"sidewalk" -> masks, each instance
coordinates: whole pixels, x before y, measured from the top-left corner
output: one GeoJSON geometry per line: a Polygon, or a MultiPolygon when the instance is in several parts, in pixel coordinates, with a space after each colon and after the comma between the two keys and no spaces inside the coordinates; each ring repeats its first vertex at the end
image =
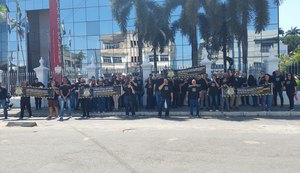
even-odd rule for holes
{"type": "MultiPolygon", "coordinates": [[[[243,106],[239,106],[241,107],[238,109],[234,109],[230,110],[230,112],[225,111],[223,112],[219,111],[211,112],[207,110],[201,110],[200,112],[200,116],[209,116],[213,117],[224,116],[230,116],[228,117],[234,116],[241,117],[246,116],[255,117],[259,116],[260,117],[288,117],[286,116],[300,117],[300,112],[296,107],[296,111],[288,111],[288,106],[284,106],[282,109],[280,106],[276,107],[272,107],[270,112],[262,111],[262,107],[243,106]]],[[[103,113],[92,112],[90,113],[91,117],[108,117],[112,116],[121,117],[125,115],[124,108],[122,108],[121,111],[115,111],[103,113]]],[[[182,107],[176,108],[171,108],[170,112],[170,116],[189,116],[189,108],[186,106],[182,107]]],[[[136,116],[157,117],[158,112],[154,109],[150,110],[143,109],[136,112],[136,116]]],[[[46,108],[41,109],[43,110],[36,110],[32,107],[33,117],[44,117],[46,118],[49,114],[48,109],[46,108]]],[[[8,110],[9,116],[10,117],[18,117],[20,113],[20,109],[19,108],[15,108],[9,111],[8,110]]],[[[73,113],[73,117],[80,117],[83,113],[79,110],[75,110],[73,113]]],[[[25,118],[28,114],[26,110],[25,109],[25,118]]],[[[0,114],[4,115],[1,109],[0,114]]],[[[65,112],[65,117],[66,115],[66,110],[65,112]]]]}

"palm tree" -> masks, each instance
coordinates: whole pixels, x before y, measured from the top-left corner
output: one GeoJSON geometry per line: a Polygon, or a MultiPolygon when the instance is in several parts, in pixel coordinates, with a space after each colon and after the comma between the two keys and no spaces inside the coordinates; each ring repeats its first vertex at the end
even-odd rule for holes
{"type": "Polygon", "coordinates": [[[227,1],[229,10],[230,14],[229,18],[233,21],[230,23],[234,24],[230,27],[233,28],[239,26],[240,28],[237,27],[238,30],[234,31],[235,35],[240,37],[242,48],[243,71],[243,72],[247,72],[248,56],[248,26],[253,20],[254,29],[255,27],[255,32],[258,33],[262,32],[268,24],[269,22],[269,4],[268,0],[242,0],[244,1],[236,0],[229,0],[227,1]]]}
{"type": "Polygon", "coordinates": [[[129,18],[130,13],[131,13],[133,9],[136,15],[135,22],[135,26],[138,38],[138,43],[139,59],[140,65],[142,62],[142,57],[141,59],[142,53],[144,39],[143,36],[147,33],[148,17],[148,6],[150,2],[151,4],[151,0],[110,0],[111,2],[112,14],[114,18],[117,22],[122,32],[125,34],[127,33],[127,26],[129,18]]]}
{"type": "Polygon", "coordinates": [[[154,2],[148,4],[149,6],[148,18],[149,18],[147,26],[148,26],[147,31],[150,31],[146,33],[145,34],[144,39],[146,43],[150,44],[152,46],[152,50],[154,55],[154,70],[156,74],[157,72],[157,50],[158,52],[163,53],[166,46],[168,46],[170,42],[174,42],[174,30],[171,29],[169,20],[168,15],[165,14],[165,8],[161,6],[154,2]]]}
{"type": "Polygon", "coordinates": [[[181,7],[181,13],[179,19],[177,20],[173,23],[173,27],[176,29],[180,29],[181,33],[186,36],[187,36],[192,48],[192,66],[197,66],[198,64],[198,36],[197,32],[198,28],[198,20],[199,20],[198,16],[200,8],[203,6],[204,2],[203,0],[166,0],[166,8],[167,14],[171,15],[173,11],[174,10],[179,7],[181,7]]]}
{"type": "Polygon", "coordinates": [[[291,29],[286,32],[286,36],[299,35],[300,35],[300,29],[296,27],[291,27],[291,29]]]}
{"type": "Polygon", "coordinates": [[[280,27],[278,31],[278,34],[282,36],[286,35],[285,34],[285,31],[280,27]]]}
{"type": "Polygon", "coordinates": [[[203,5],[204,9],[204,11],[199,14],[199,27],[202,39],[204,40],[204,46],[208,52],[210,60],[211,58],[212,60],[212,55],[216,54],[217,56],[222,46],[223,30],[222,32],[224,22],[224,18],[225,12],[219,0],[211,0],[209,1],[207,0],[205,4],[203,5]]]}

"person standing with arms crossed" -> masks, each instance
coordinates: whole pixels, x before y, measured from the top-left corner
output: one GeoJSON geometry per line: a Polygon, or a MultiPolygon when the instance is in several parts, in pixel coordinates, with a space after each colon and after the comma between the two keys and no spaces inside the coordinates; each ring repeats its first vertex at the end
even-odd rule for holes
{"type": "Polygon", "coordinates": [[[171,102],[173,102],[173,90],[171,86],[170,84],[169,86],[169,81],[166,79],[165,78],[163,84],[160,85],[159,88],[158,88],[161,93],[161,102],[159,108],[158,115],[159,119],[162,115],[162,108],[165,107],[165,116],[166,118],[169,117],[169,114],[171,102]]]}

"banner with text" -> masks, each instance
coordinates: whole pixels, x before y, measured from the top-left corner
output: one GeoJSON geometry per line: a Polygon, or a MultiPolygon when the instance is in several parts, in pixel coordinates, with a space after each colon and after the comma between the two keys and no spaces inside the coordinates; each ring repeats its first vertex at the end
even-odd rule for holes
{"type": "Polygon", "coordinates": [[[273,93],[272,86],[267,86],[269,87],[251,87],[239,88],[235,89],[231,87],[222,88],[222,96],[224,97],[241,96],[255,96],[272,95],[273,93]]]}

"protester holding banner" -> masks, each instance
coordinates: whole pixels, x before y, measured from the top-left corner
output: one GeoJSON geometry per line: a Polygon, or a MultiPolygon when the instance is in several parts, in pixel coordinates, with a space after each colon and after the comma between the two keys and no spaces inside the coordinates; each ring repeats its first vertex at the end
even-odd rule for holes
{"type": "MultiPolygon", "coordinates": [[[[45,86],[42,82],[38,81],[38,78],[35,78],[34,81],[31,86],[39,88],[44,88],[45,86]]],[[[35,100],[36,110],[41,109],[42,98],[38,97],[35,97],[35,100]]]]}
{"type": "MultiPolygon", "coordinates": [[[[263,100],[262,104],[263,110],[267,111],[271,111],[272,97],[272,93],[270,94],[263,95],[263,100]]],[[[270,76],[269,74],[265,74],[263,79],[261,80],[260,85],[261,86],[265,88],[269,88],[271,87],[272,89],[273,85],[272,80],[271,81],[270,76]]]]}
{"type": "Polygon", "coordinates": [[[186,94],[186,99],[189,103],[190,111],[190,116],[194,116],[193,112],[194,106],[196,109],[196,114],[199,118],[199,109],[200,93],[200,89],[198,85],[197,84],[195,79],[192,80],[192,86],[191,84],[188,88],[188,90],[186,94]]]}
{"type": "Polygon", "coordinates": [[[0,82],[0,106],[2,106],[4,115],[4,119],[8,119],[7,104],[6,100],[8,97],[8,93],[6,88],[2,87],[2,82],[0,82]]]}
{"type": "Polygon", "coordinates": [[[88,84],[86,84],[85,80],[82,78],[81,77],[79,88],[83,90],[84,91],[83,95],[88,97],[82,97],[80,98],[82,113],[83,113],[81,117],[82,118],[90,118],[90,106],[89,108],[90,102],[90,98],[89,96],[91,91],[90,90],[90,85],[88,84]]]}
{"type": "Polygon", "coordinates": [[[285,80],[284,84],[286,91],[286,93],[289,99],[289,106],[290,104],[289,109],[290,111],[294,111],[294,97],[297,93],[297,84],[294,77],[292,73],[288,73],[287,75],[287,79],[285,80]]]}
{"type": "Polygon", "coordinates": [[[218,111],[217,99],[218,97],[217,98],[218,91],[220,86],[217,81],[217,77],[214,73],[212,77],[212,78],[208,85],[208,95],[210,99],[210,111],[218,111]]]}
{"type": "Polygon", "coordinates": [[[58,118],[59,112],[59,104],[58,100],[59,94],[59,88],[56,87],[56,81],[51,81],[50,84],[49,89],[53,89],[54,90],[53,94],[53,98],[48,98],[48,103],[49,111],[50,115],[46,118],[49,120],[51,120],[53,116],[53,109],[54,107],[55,111],[56,118],[58,118]]]}
{"type": "Polygon", "coordinates": [[[274,86],[273,91],[273,96],[274,106],[277,106],[277,95],[279,95],[281,103],[281,107],[283,107],[284,100],[283,99],[282,90],[285,80],[283,76],[281,74],[279,70],[276,70],[274,75],[273,77],[274,81],[273,79],[274,86]]]}
{"type": "MultiPolygon", "coordinates": [[[[229,105],[230,97],[223,97],[223,95],[220,99],[220,103],[221,111],[223,112],[226,106],[226,110],[229,111],[229,105]]],[[[228,84],[229,83],[227,78],[227,74],[225,71],[223,74],[223,78],[221,79],[220,84],[221,90],[225,89],[223,88],[227,88],[229,87],[228,84]]]]}
{"type": "MultiPolygon", "coordinates": [[[[120,96],[116,94],[116,95],[111,96],[113,97],[114,106],[114,110],[117,111],[119,110],[119,100],[120,96]]],[[[120,84],[120,82],[118,78],[114,78],[113,81],[113,86],[119,86],[120,84]]]]}
{"type": "MultiPolygon", "coordinates": [[[[249,87],[257,87],[257,81],[254,77],[253,75],[249,75],[247,83],[249,87]]],[[[258,97],[254,95],[253,97],[252,95],[252,106],[255,107],[258,105],[257,100],[258,102],[258,97]]]]}
{"type": "MultiPolygon", "coordinates": [[[[19,119],[23,119],[24,118],[24,114],[25,108],[27,109],[28,113],[29,113],[28,118],[31,118],[32,116],[32,112],[31,108],[30,97],[25,95],[22,95],[21,98],[20,103],[21,107],[21,111],[19,119]]],[[[27,87],[29,86],[29,82],[27,81],[22,81],[22,87],[27,87]]]]}
{"type": "MultiPolygon", "coordinates": [[[[239,75],[239,74],[238,70],[234,75],[232,73],[228,73],[230,74],[229,81],[229,85],[235,89],[236,90],[242,86],[242,80],[239,75]]],[[[241,97],[237,95],[233,96],[232,95],[230,102],[230,106],[231,104],[230,108],[236,107],[234,108],[238,109],[239,108],[239,104],[240,104],[241,97]]]]}
{"type": "Polygon", "coordinates": [[[159,87],[160,88],[158,88],[161,93],[161,97],[162,97],[160,104],[158,113],[158,117],[161,117],[162,115],[162,109],[164,106],[165,110],[165,116],[166,118],[169,117],[169,114],[171,102],[173,102],[173,90],[172,86],[169,85],[169,83],[168,79],[164,79],[163,85],[162,83],[159,87]]]}
{"type": "Polygon", "coordinates": [[[123,90],[122,95],[124,96],[124,100],[126,116],[129,117],[129,111],[131,111],[133,117],[134,115],[135,117],[135,109],[134,105],[136,97],[135,95],[136,93],[136,88],[134,84],[132,82],[130,78],[131,77],[127,77],[127,78],[124,85],[123,86],[123,90]]]}
{"type": "Polygon", "coordinates": [[[70,102],[71,86],[70,87],[69,82],[67,78],[65,76],[63,79],[63,83],[60,87],[60,94],[59,98],[60,110],[60,119],[58,120],[63,121],[64,106],[66,103],[67,107],[67,113],[69,117],[72,117],[71,103],[70,102]]]}

